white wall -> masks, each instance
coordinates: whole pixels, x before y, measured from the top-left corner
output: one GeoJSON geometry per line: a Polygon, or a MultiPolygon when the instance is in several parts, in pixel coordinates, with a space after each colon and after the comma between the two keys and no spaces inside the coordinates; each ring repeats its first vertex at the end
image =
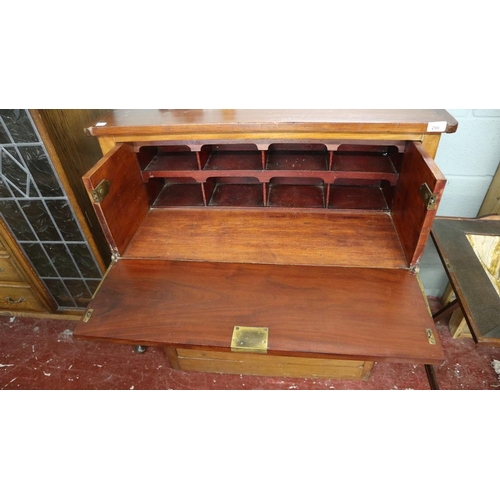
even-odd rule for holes
{"type": "MultiPolygon", "coordinates": [[[[459,121],[457,132],[453,134],[443,134],[441,140],[436,159],[437,164],[447,179],[447,184],[437,214],[443,216],[476,217],[500,162],[500,110],[472,109],[451,109],[447,110],[459,121]]],[[[436,250],[430,238],[420,265],[420,275],[428,296],[441,296],[447,283],[447,278],[436,250]]]]}

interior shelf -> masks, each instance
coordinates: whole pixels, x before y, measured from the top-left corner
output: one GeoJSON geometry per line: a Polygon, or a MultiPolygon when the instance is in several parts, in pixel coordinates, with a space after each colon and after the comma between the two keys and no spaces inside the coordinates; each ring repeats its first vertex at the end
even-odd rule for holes
{"type": "Polygon", "coordinates": [[[191,179],[167,179],[153,203],[154,207],[172,208],[177,207],[218,207],[295,208],[338,210],[360,210],[389,211],[391,207],[393,191],[387,183],[383,186],[379,184],[359,185],[346,184],[325,185],[320,179],[300,179],[280,178],[272,179],[270,183],[263,184],[254,178],[228,177],[208,178],[206,183],[201,184],[191,179]]]}
{"type": "Polygon", "coordinates": [[[234,170],[238,171],[245,170],[262,170],[263,166],[262,161],[262,155],[255,145],[215,145],[213,146],[205,146],[201,148],[200,157],[200,161],[203,166],[203,170],[234,170]]]}
{"type": "Polygon", "coordinates": [[[166,179],[164,187],[162,188],[153,205],[155,207],[203,207],[205,204],[201,185],[193,180],[187,179],[178,179],[170,180],[166,179]]]}
{"type": "Polygon", "coordinates": [[[330,186],[328,208],[342,210],[375,210],[384,211],[389,209],[387,201],[381,186],[357,186],[353,185],[335,186],[330,186]]]}
{"type": "Polygon", "coordinates": [[[269,183],[268,206],[272,207],[321,208],[325,208],[325,190],[324,183],[318,179],[304,179],[282,178],[275,178],[269,183]]]}
{"type": "Polygon", "coordinates": [[[207,181],[205,187],[206,197],[208,206],[221,207],[264,207],[263,185],[256,179],[234,178],[212,178],[207,181]]]}
{"type": "Polygon", "coordinates": [[[142,169],[146,172],[158,172],[165,171],[169,172],[182,171],[194,171],[198,170],[198,161],[196,153],[191,151],[189,147],[185,146],[161,146],[157,147],[143,147],[139,154],[139,160],[144,159],[141,163],[145,163],[144,158],[151,159],[142,169]]]}
{"type": "Polygon", "coordinates": [[[326,146],[318,144],[274,144],[269,147],[267,160],[266,169],[271,170],[289,170],[293,171],[300,170],[328,170],[329,156],[326,146]]]}
{"type": "Polygon", "coordinates": [[[339,147],[333,156],[331,169],[335,171],[350,172],[379,173],[395,173],[399,172],[402,154],[398,153],[398,149],[394,147],[366,146],[349,146],[345,145],[339,147]]]}
{"type": "Polygon", "coordinates": [[[155,186],[147,186],[156,207],[267,207],[354,210],[390,210],[394,189],[398,180],[402,153],[394,146],[339,145],[337,150],[329,151],[324,144],[293,143],[289,144],[270,144],[267,150],[259,150],[256,144],[229,144],[197,146],[198,150],[193,152],[188,145],[166,146],[145,146],[140,149],[139,156],[143,181],[147,183],[154,179],[155,186]]]}

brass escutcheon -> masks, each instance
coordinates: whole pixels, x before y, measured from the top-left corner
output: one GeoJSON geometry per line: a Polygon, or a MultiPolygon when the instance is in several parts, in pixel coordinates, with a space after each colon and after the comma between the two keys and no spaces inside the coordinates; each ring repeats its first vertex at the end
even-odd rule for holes
{"type": "Polygon", "coordinates": [[[265,327],[256,327],[234,326],[231,344],[231,351],[236,352],[244,352],[259,353],[263,354],[267,353],[269,328],[265,327]]]}

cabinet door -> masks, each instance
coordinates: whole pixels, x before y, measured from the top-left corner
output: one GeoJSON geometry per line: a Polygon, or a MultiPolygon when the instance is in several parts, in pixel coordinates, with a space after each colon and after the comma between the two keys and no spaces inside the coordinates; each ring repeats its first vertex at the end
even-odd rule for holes
{"type": "Polygon", "coordinates": [[[446,182],[445,178],[431,157],[420,142],[408,142],[402,163],[398,184],[393,203],[393,220],[399,236],[409,266],[417,265],[423,253],[446,182]]]}
{"type": "Polygon", "coordinates": [[[130,144],[118,144],[105,156],[82,178],[94,206],[96,213],[112,251],[116,255],[121,255],[124,251],[149,209],[149,201],[146,189],[143,183],[139,164],[135,152],[130,144]]]}

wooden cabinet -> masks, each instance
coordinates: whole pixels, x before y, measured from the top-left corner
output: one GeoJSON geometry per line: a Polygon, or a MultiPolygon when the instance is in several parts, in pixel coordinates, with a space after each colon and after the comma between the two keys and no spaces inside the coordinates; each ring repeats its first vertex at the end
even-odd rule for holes
{"type": "Polygon", "coordinates": [[[79,316],[86,308],[110,261],[109,250],[80,177],[99,160],[101,153],[97,139],[87,137],[84,132],[84,124],[101,114],[102,110],[42,110],[0,109],[0,218],[4,224],[2,231],[6,240],[10,241],[8,252],[10,256],[0,275],[0,281],[12,283],[29,283],[31,294],[35,286],[47,307],[35,306],[26,288],[16,286],[5,295],[9,300],[0,300],[0,311],[7,313],[23,310],[39,312],[42,308],[49,314],[60,315],[65,318],[79,316]],[[23,271],[18,277],[20,267],[23,271]]]}
{"type": "Polygon", "coordinates": [[[0,314],[12,316],[19,315],[34,315],[53,312],[56,307],[35,273],[23,255],[4,222],[0,218],[0,314]]]}
{"type": "Polygon", "coordinates": [[[446,111],[220,110],[175,110],[119,111],[105,115],[87,131],[98,138],[105,156],[82,178],[113,255],[113,263],[75,333],[78,338],[164,346],[172,366],[178,369],[262,375],[366,379],[375,361],[438,364],[445,358],[418,277],[418,267],[446,181],[433,160],[441,132],[454,132],[458,124],[446,111]]]}

